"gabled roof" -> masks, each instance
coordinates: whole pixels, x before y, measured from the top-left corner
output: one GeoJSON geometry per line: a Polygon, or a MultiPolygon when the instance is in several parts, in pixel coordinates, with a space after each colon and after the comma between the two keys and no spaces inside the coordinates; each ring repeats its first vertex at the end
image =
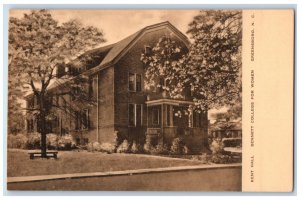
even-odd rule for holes
{"type": "Polygon", "coordinates": [[[122,51],[127,46],[139,35],[141,31],[139,31],[135,33],[114,44],[112,49],[110,50],[106,56],[102,61],[100,65],[103,66],[113,61],[122,51]]]}
{"type": "Polygon", "coordinates": [[[113,63],[118,60],[118,58],[122,57],[122,55],[129,50],[133,43],[140,38],[143,34],[149,30],[156,28],[163,27],[167,27],[169,28],[177,34],[188,47],[190,43],[187,37],[169,22],[165,21],[160,23],[147,26],[131,35],[116,43],[112,45],[112,47],[99,65],[88,71],[85,73],[93,73],[102,69],[113,63]]]}

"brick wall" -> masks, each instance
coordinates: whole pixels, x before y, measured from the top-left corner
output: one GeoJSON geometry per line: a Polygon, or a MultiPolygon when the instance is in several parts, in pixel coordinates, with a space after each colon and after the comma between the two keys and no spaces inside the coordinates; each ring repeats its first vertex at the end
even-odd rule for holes
{"type": "Polygon", "coordinates": [[[99,107],[98,105],[99,112],[99,116],[98,120],[99,126],[99,134],[98,138],[100,143],[107,142],[114,142],[115,138],[114,120],[115,116],[115,111],[114,103],[115,105],[114,96],[114,67],[112,66],[110,67],[105,69],[99,72],[99,82],[98,80],[99,86],[98,90],[99,98],[99,107]]]}

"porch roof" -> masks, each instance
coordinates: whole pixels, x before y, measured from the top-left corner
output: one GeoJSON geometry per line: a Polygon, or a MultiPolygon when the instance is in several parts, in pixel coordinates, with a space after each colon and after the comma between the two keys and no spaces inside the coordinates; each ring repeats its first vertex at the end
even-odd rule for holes
{"type": "Polygon", "coordinates": [[[146,106],[152,106],[165,104],[178,106],[181,105],[194,105],[194,102],[190,101],[181,100],[171,99],[159,99],[155,100],[152,100],[144,102],[148,105],[146,106]]]}

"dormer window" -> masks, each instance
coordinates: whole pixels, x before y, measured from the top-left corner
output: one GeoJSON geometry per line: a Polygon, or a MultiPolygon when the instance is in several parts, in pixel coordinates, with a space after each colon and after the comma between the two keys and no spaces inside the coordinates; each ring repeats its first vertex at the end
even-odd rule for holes
{"type": "Polygon", "coordinates": [[[144,54],[146,55],[150,55],[152,51],[152,48],[149,46],[145,46],[144,49],[144,54]]]}

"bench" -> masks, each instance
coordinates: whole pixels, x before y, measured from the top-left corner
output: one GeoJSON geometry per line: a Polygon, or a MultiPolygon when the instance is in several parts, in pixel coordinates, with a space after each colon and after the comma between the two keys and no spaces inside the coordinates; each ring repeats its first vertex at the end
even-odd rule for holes
{"type": "MultiPolygon", "coordinates": [[[[29,151],[28,154],[30,155],[30,159],[34,159],[36,157],[41,157],[42,155],[41,151],[39,150],[35,150],[33,151],[29,151]]],[[[47,158],[53,157],[54,159],[58,159],[57,158],[58,151],[52,150],[50,150],[46,152],[47,156],[47,158]]]]}

